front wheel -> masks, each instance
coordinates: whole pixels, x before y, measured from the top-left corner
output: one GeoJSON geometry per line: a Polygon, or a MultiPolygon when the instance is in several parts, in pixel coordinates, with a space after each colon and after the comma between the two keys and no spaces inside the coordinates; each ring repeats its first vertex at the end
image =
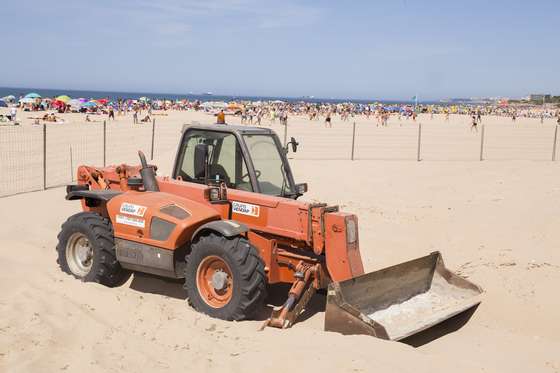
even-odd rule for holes
{"type": "Polygon", "coordinates": [[[193,243],[191,253],[186,257],[187,265],[185,271],[185,287],[187,291],[190,303],[195,309],[212,317],[228,320],[239,320],[252,318],[262,305],[266,294],[266,278],[264,270],[264,264],[255,247],[251,245],[249,241],[242,237],[227,238],[216,234],[211,233],[201,237],[193,243]]]}
{"type": "Polygon", "coordinates": [[[103,217],[98,214],[90,212],[83,212],[72,216],[64,223],[58,237],[59,242],[57,246],[58,257],[57,261],[62,271],[86,282],[96,282],[108,286],[115,286],[121,283],[128,272],[122,268],[116,258],[113,228],[109,219],[103,217]]]}

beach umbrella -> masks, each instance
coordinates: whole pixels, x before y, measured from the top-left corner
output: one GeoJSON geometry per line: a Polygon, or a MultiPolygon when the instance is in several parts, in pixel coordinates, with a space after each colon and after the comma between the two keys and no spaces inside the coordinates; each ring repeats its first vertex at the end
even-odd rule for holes
{"type": "Polygon", "coordinates": [[[18,101],[21,103],[27,104],[34,103],[36,102],[36,99],[34,98],[29,98],[25,97],[21,99],[18,101]]]}
{"type": "Polygon", "coordinates": [[[11,95],[9,95],[4,97],[3,96],[2,101],[7,102],[15,102],[15,96],[11,95]]]}
{"type": "Polygon", "coordinates": [[[6,102],[4,100],[0,100],[0,107],[6,107],[8,106],[6,102]]]}
{"type": "Polygon", "coordinates": [[[41,96],[39,94],[32,92],[30,93],[29,93],[24,97],[25,99],[29,98],[32,99],[41,98],[41,96]]]}
{"type": "Polygon", "coordinates": [[[215,101],[217,102],[213,102],[212,105],[213,107],[218,108],[224,109],[227,108],[227,103],[226,103],[222,101],[215,101]]]}
{"type": "Polygon", "coordinates": [[[88,101],[87,99],[83,98],[78,98],[78,100],[82,103],[84,103],[88,101]]]}
{"type": "Polygon", "coordinates": [[[67,104],[72,105],[70,106],[78,107],[82,105],[82,102],[78,99],[72,99],[68,101],[67,104]]]}
{"type": "Polygon", "coordinates": [[[106,105],[109,102],[108,99],[104,98],[100,99],[95,101],[102,105],[106,105]]]}
{"type": "Polygon", "coordinates": [[[89,102],[83,103],[82,106],[88,108],[90,108],[98,106],[98,104],[96,102],[90,101],[89,102]]]}
{"type": "Polygon", "coordinates": [[[232,110],[241,110],[245,107],[243,105],[236,103],[229,103],[227,107],[227,109],[232,110]]]}
{"type": "Polygon", "coordinates": [[[55,107],[63,107],[67,104],[65,103],[66,102],[56,99],[52,101],[51,105],[55,107]]]}
{"type": "Polygon", "coordinates": [[[137,100],[145,102],[149,101],[150,100],[146,97],[141,97],[137,100]]]}
{"type": "Polygon", "coordinates": [[[68,96],[66,95],[63,95],[56,97],[56,100],[66,103],[70,101],[72,99],[68,96]]]}

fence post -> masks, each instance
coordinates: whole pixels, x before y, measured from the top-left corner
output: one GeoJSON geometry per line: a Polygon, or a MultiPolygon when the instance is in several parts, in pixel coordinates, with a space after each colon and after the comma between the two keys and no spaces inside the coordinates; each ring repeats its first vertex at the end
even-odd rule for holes
{"type": "Polygon", "coordinates": [[[554,137],[553,150],[552,157],[552,161],[555,161],[556,155],[557,138],[558,130],[559,125],[556,125],[555,128],[554,137]]]}
{"type": "Polygon", "coordinates": [[[73,176],[73,156],[72,147],[71,144],[69,148],[70,152],[70,168],[71,178],[71,182],[73,182],[74,181],[73,176]]]}
{"type": "Polygon", "coordinates": [[[155,117],[152,121],[152,130],[151,147],[151,160],[155,159],[154,158],[154,146],[155,128],[155,117]]]}
{"type": "Polygon", "coordinates": [[[104,119],[103,124],[103,166],[106,167],[106,122],[104,119]]]}
{"type": "Polygon", "coordinates": [[[355,142],[355,135],[356,127],[356,123],[354,120],[353,125],[352,142],[351,157],[352,162],[354,160],[355,142]]]}
{"type": "Polygon", "coordinates": [[[287,141],[287,120],[284,124],[284,140],[283,144],[285,148],[287,141]]]}
{"type": "Polygon", "coordinates": [[[46,123],[43,123],[43,189],[46,189],[47,184],[46,169],[46,123]]]}
{"type": "Polygon", "coordinates": [[[480,152],[480,161],[483,161],[483,155],[484,141],[485,127],[483,124],[481,127],[481,135],[480,152]]]}
{"type": "Polygon", "coordinates": [[[421,159],[420,154],[421,156],[421,133],[422,125],[423,124],[419,123],[418,132],[418,137],[417,154],[417,161],[420,161],[421,159]]]}

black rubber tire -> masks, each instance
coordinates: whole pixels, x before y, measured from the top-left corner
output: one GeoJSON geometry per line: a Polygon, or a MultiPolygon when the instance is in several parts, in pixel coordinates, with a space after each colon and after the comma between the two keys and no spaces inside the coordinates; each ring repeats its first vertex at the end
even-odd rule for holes
{"type": "Polygon", "coordinates": [[[264,267],[264,263],[255,247],[246,239],[239,236],[228,238],[214,233],[210,233],[197,239],[192,245],[190,254],[186,258],[187,264],[185,270],[185,287],[187,291],[190,305],[195,309],[212,317],[227,320],[240,320],[253,318],[256,312],[261,308],[266,297],[266,277],[264,267]],[[215,308],[207,304],[202,298],[198,290],[196,278],[198,267],[204,258],[211,255],[220,257],[228,264],[231,270],[233,279],[233,292],[231,300],[224,306],[220,308],[215,308]]]}
{"type": "Polygon", "coordinates": [[[58,256],[57,261],[62,271],[77,278],[86,282],[96,282],[111,287],[120,285],[129,272],[123,269],[116,258],[113,227],[109,219],[92,212],[82,212],[69,217],[62,226],[58,238],[57,252],[58,256]],[[78,275],[72,272],[67,262],[66,254],[67,244],[70,237],[77,232],[81,233],[87,237],[93,250],[93,260],[91,268],[87,275],[83,276],[78,275]]]}

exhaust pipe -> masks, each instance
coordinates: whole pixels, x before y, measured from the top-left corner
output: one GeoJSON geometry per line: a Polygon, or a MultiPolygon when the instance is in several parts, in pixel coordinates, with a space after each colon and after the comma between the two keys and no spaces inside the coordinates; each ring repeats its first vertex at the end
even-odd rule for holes
{"type": "Polygon", "coordinates": [[[138,151],[140,159],[141,165],[140,173],[142,178],[144,189],[147,191],[159,192],[159,188],[154,167],[147,164],[146,157],[142,151],[138,151]]]}

